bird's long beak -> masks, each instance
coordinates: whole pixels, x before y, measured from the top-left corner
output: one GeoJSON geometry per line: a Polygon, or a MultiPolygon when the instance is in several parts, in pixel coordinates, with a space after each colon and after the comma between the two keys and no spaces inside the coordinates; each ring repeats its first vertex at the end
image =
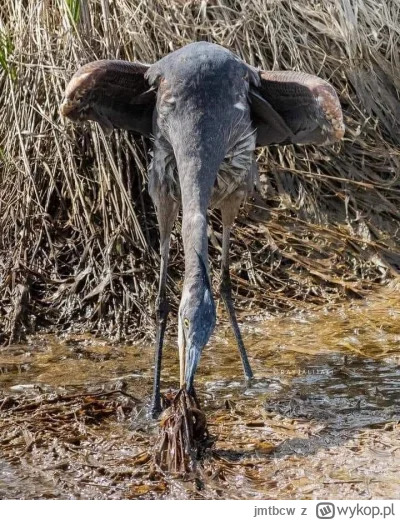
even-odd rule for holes
{"type": "Polygon", "coordinates": [[[186,340],[181,320],[179,316],[178,331],[178,342],[179,352],[180,374],[180,386],[182,387],[185,381],[185,375],[186,353],[186,340]]]}
{"type": "Polygon", "coordinates": [[[180,384],[181,388],[185,384],[188,391],[192,389],[194,378],[200,359],[202,349],[197,346],[192,344],[187,340],[181,323],[179,323],[178,334],[179,357],[180,363],[180,384]]]}
{"type": "Polygon", "coordinates": [[[201,349],[194,345],[188,345],[186,351],[185,379],[186,387],[188,391],[191,391],[193,387],[193,382],[194,378],[199,362],[201,354],[201,349]]]}

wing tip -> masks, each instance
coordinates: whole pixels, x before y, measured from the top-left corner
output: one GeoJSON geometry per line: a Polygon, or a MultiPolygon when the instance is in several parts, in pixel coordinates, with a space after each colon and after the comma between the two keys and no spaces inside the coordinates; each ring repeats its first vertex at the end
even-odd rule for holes
{"type": "Polygon", "coordinates": [[[76,103],[72,100],[68,98],[64,98],[59,108],[59,109],[61,116],[65,117],[69,117],[74,109],[76,108],[76,103]]]}
{"type": "MultiPolygon", "coordinates": [[[[317,76],[303,72],[293,71],[259,71],[260,79],[269,82],[297,84],[301,88],[307,89],[308,93],[313,97],[316,104],[317,111],[321,111],[320,115],[322,117],[319,123],[324,141],[318,144],[328,144],[333,143],[342,139],[345,133],[345,129],[342,111],[339,99],[335,89],[329,82],[317,76]]],[[[289,90],[282,93],[285,98],[294,95],[289,90]]]]}
{"type": "Polygon", "coordinates": [[[83,107],[86,94],[93,88],[104,69],[101,62],[90,62],[79,68],[72,77],[66,87],[63,100],[59,108],[61,115],[75,121],[79,120],[79,112],[83,107]]]}
{"type": "Polygon", "coordinates": [[[330,84],[324,81],[324,83],[318,85],[313,89],[316,100],[319,106],[323,112],[324,116],[331,126],[330,132],[331,136],[331,142],[339,141],[344,137],[345,129],[342,110],[339,99],[335,90],[330,84]]]}

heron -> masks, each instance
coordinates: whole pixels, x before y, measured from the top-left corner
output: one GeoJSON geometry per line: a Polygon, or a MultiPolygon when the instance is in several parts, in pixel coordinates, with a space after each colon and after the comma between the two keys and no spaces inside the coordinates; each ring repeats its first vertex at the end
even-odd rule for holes
{"type": "Polygon", "coordinates": [[[182,208],[182,235],[185,261],[184,280],[178,314],[178,340],[181,384],[191,391],[202,351],[212,335],[216,322],[216,308],[212,292],[208,256],[207,212],[210,207],[220,209],[223,229],[222,238],[220,293],[226,306],[238,347],[246,380],[251,380],[253,374],[238,323],[232,298],[229,250],[231,229],[242,203],[252,191],[258,175],[255,148],[272,145],[301,144],[325,145],[340,140],[344,134],[343,116],[337,94],[331,84],[316,76],[296,71],[262,71],[248,64],[224,47],[209,42],[195,42],[173,52],[151,65],[119,60],[98,60],[82,66],[73,76],[66,89],[61,109],[62,115],[77,123],[85,121],[96,121],[107,135],[115,128],[130,130],[151,138],[153,143],[153,156],[149,171],[149,191],[155,207],[160,235],[160,271],[158,293],[156,301],[156,335],[152,413],[156,417],[161,410],[160,383],[163,345],[169,307],[166,290],[170,237],[178,212],[182,208]]]}

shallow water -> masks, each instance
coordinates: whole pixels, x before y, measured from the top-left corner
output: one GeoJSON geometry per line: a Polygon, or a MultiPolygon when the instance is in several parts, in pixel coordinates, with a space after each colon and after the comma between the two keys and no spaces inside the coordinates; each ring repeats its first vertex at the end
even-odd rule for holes
{"type": "MultiPolygon", "coordinates": [[[[214,339],[204,353],[197,377],[197,390],[206,412],[211,433],[218,439],[202,466],[203,483],[160,475],[155,476],[137,466],[137,455],[151,448],[158,425],[147,416],[152,380],[152,349],[147,345],[118,345],[88,336],[70,337],[37,336],[27,344],[8,347],[0,357],[0,388],[6,396],[37,395],[63,390],[76,391],[120,388],[139,399],[132,411],[87,425],[79,422],[79,417],[70,416],[68,428],[74,421],[81,440],[73,445],[55,429],[51,443],[34,430],[34,422],[16,423],[16,440],[20,429],[25,429],[26,450],[15,440],[18,456],[7,455],[0,463],[0,497],[45,498],[260,498],[279,499],[400,498],[400,297],[391,292],[372,299],[318,311],[268,319],[263,322],[246,322],[242,328],[256,379],[249,389],[243,382],[240,361],[230,330],[220,326],[214,339]]],[[[172,339],[166,346],[162,380],[164,389],[178,387],[178,355],[172,339]]],[[[8,449],[13,441],[7,440],[8,449]]]]}

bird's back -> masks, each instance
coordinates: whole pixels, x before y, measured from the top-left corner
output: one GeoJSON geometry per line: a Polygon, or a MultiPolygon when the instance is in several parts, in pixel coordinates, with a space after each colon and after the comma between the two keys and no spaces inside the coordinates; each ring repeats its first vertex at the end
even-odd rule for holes
{"type": "Polygon", "coordinates": [[[166,82],[171,90],[185,101],[192,97],[210,102],[216,97],[220,97],[222,92],[227,102],[234,99],[234,95],[244,88],[243,80],[251,69],[246,64],[230,51],[218,45],[206,42],[194,42],[166,56],[150,67],[147,76],[150,83],[158,83],[161,79],[166,82]]]}
{"type": "Polygon", "coordinates": [[[251,168],[255,143],[255,133],[252,123],[248,95],[250,83],[255,84],[258,80],[255,72],[234,54],[221,46],[205,42],[196,42],[168,55],[150,67],[147,76],[150,83],[158,86],[157,115],[157,130],[172,145],[176,158],[181,152],[185,154],[186,163],[192,154],[201,153],[203,163],[205,158],[210,162],[210,168],[219,172],[213,191],[213,204],[216,204],[239,187],[246,184],[251,168]]]}
{"type": "Polygon", "coordinates": [[[171,119],[183,127],[196,125],[197,130],[204,132],[211,137],[217,132],[224,142],[224,136],[232,132],[232,127],[240,115],[242,119],[244,114],[240,114],[234,106],[241,102],[245,107],[249,85],[249,75],[254,74],[248,66],[230,51],[220,46],[206,42],[197,42],[188,45],[168,55],[150,67],[147,76],[150,83],[158,85],[158,109],[161,119],[171,119]]]}

